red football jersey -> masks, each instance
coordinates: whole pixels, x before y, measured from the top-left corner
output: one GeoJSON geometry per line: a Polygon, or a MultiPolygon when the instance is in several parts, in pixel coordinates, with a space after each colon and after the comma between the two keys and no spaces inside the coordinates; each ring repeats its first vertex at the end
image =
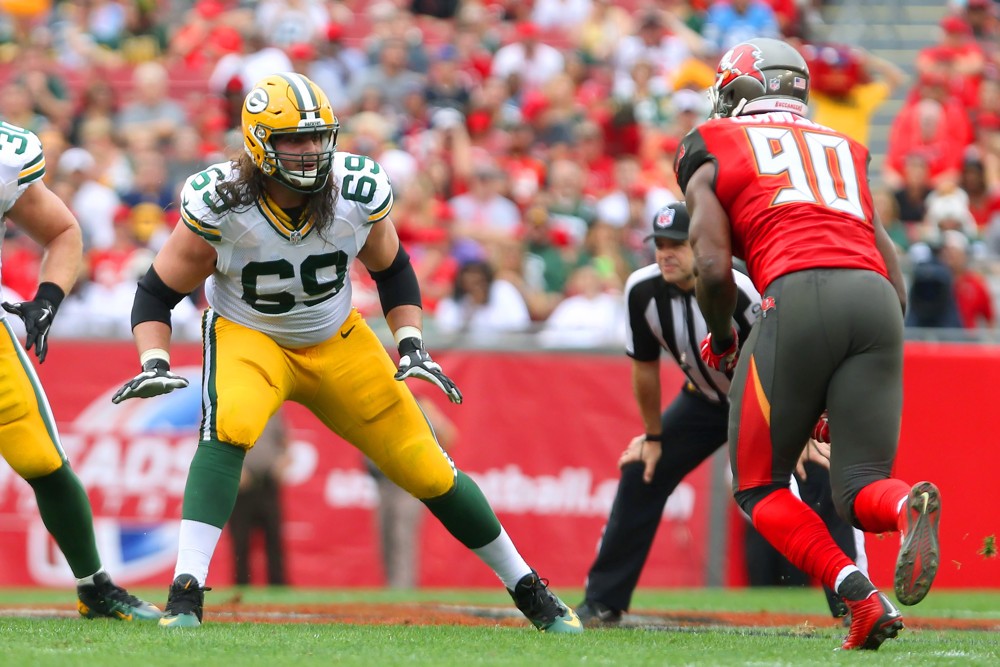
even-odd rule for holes
{"type": "Polygon", "coordinates": [[[819,268],[869,269],[888,277],[885,263],[875,244],[872,199],[867,177],[868,151],[863,145],[837,132],[789,112],[776,112],[711,120],[688,133],[676,154],[675,169],[680,187],[683,191],[697,168],[710,159],[717,164],[715,192],[731,221],[733,254],[745,260],[753,282],[762,294],[773,279],[796,271],[819,268]]]}

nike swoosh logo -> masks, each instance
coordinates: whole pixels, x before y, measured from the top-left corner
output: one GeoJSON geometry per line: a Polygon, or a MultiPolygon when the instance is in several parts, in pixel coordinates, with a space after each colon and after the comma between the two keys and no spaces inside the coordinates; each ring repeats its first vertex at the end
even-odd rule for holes
{"type": "Polygon", "coordinates": [[[926,514],[929,501],[929,493],[926,492],[921,494],[921,496],[923,503],[922,514],[926,514]]]}
{"type": "Polygon", "coordinates": [[[132,615],[130,614],[125,614],[119,611],[116,611],[117,616],[122,620],[128,621],[132,621],[133,619],[132,615]]]}
{"type": "Polygon", "coordinates": [[[564,623],[571,627],[583,627],[581,622],[577,615],[573,612],[571,612],[571,618],[564,623]]]}
{"type": "Polygon", "coordinates": [[[173,616],[169,617],[165,616],[159,619],[159,625],[164,626],[173,624],[179,620],[180,616],[173,616]]]}
{"type": "Polygon", "coordinates": [[[354,325],[349,329],[340,333],[342,339],[346,339],[352,332],[355,329],[356,325],[354,325]]]}

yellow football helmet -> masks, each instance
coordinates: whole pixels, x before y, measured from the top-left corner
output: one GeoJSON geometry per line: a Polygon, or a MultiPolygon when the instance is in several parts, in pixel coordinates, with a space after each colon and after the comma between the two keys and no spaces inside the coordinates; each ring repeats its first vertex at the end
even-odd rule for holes
{"type": "Polygon", "coordinates": [[[281,73],[269,76],[259,81],[245,98],[242,115],[245,150],[264,174],[297,191],[314,192],[324,188],[329,177],[339,126],[327,96],[319,87],[305,76],[295,73],[281,73]],[[318,132],[321,136],[321,148],[319,152],[302,154],[276,151],[272,143],[275,136],[318,132]]]}

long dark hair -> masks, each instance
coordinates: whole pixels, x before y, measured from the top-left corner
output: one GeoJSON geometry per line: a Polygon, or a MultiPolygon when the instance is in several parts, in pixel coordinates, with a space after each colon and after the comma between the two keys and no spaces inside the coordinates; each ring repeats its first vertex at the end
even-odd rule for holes
{"type": "MultiPolygon", "coordinates": [[[[264,186],[266,177],[254,162],[252,157],[244,151],[231,160],[239,177],[219,182],[217,192],[226,206],[237,211],[247,210],[263,197],[265,190],[264,186]]],[[[316,231],[325,240],[325,232],[332,223],[338,194],[332,173],[322,189],[307,196],[305,215],[313,217],[316,231]]]]}

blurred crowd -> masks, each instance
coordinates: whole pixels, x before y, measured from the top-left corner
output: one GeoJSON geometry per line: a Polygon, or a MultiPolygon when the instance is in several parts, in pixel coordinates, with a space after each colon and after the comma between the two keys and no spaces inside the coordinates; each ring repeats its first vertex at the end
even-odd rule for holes
{"type": "MultiPolygon", "coordinates": [[[[391,216],[416,266],[430,328],[488,344],[491,336],[531,331],[545,347],[617,345],[624,340],[621,290],[629,273],[652,261],[652,247],[642,241],[656,209],[681,197],[671,166],[680,138],[709,114],[707,96],[719,57],[730,46],[750,36],[783,37],[801,46],[813,73],[812,112],[818,120],[866,142],[873,113],[899,91],[907,99],[893,122],[885,163],[872,175],[877,205],[913,280],[909,325],[922,327],[993,328],[994,280],[1000,273],[1000,43],[994,0],[965,0],[947,9],[938,40],[920,51],[915,77],[861,49],[824,42],[818,0],[306,0],[88,1],[0,0],[0,120],[37,132],[46,150],[46,183],[68,203],[82,224],[88,262],[54,327],[56,336],[126,337],[135,284],[178,219],[178,190],[187,177],[242,150],[240,112],[244,96],[255,81],[270,72],[293,70],[307,75],[327,92],[342,125],[337,149],[375,157],[391,176],[396,202],[391,216]]],[[[3,246],[3,284],[7,301],[34,294],[39,258],[37,248],[8,223],[3,246]]],[[[175,310],[175,335],[197,339],[203,296],[195,293],[175,310]]],[[[356,306],[366,315],[378,315],[377,293],[368,275],[354,274],[356,306]]]]}

